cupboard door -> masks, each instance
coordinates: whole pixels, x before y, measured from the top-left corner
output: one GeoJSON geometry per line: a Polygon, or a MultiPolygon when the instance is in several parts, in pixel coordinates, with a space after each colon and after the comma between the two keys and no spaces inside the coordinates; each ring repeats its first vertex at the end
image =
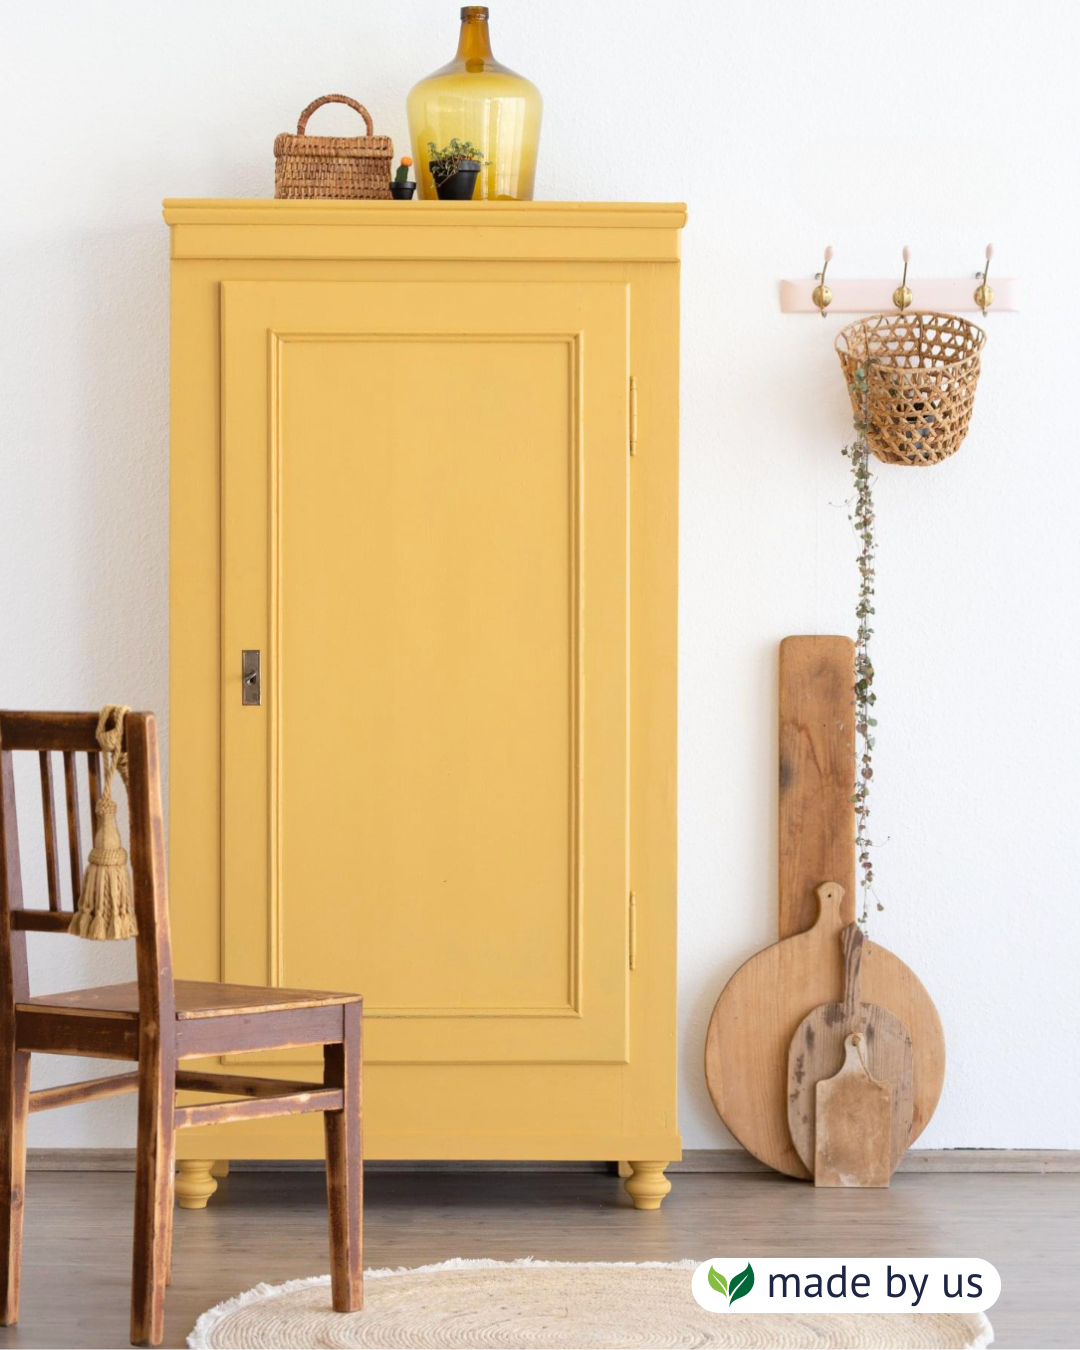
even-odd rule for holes
{"type": "Polygon", "coordinates": [[[625,282],[449,280],[445,273],[426,281],[230,281],[222,284],[223,512],[223,978],[234,981],[355,991],[364,994],[367,1062],[626,1061],[628,848],[628,297],[625,282]],[[262,652],[262,704],[242,704],[241,652],[262,652]]]}

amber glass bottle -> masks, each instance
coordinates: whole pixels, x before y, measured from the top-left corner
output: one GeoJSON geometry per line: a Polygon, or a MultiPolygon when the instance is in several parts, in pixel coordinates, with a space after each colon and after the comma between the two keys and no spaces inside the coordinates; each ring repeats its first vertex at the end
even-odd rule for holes
{"type": "Polygon", "coordinates": [[[486,162],[477,178],[474,199],[532,200],[543,102],[536,86],[500,63],[492,55],[486,6],[467,6],[460,10],[461,28],[455,59],[415,85],[407,97],[407,111],[420,198],[437,197],[428,165],[430,143],[441,149],[453,139],[472,142],[486,162]]]}

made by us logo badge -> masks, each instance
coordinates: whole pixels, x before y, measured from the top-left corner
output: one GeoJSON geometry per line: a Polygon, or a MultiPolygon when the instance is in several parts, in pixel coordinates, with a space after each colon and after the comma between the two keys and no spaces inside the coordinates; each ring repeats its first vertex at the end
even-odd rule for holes
{"type": "Polygon", "coordinates": [[[985,1311],[1000,1297],[1001,1279],[993,1265],[978,1258],[733,1258],[717,1257],[701,1263],[692,1274],[691,1291],[698,1304],[708,1311],[722,1313],[801,1313],[810,1311],[926,1313],[985,1311]]]}

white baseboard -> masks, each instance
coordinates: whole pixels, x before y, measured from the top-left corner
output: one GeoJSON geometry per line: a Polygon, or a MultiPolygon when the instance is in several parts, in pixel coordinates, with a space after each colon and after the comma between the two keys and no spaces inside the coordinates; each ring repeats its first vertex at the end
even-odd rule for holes
{"type": "MultiPolygon", "coordinates": [[[[980,1149],[957,1148],[953,1149],[911,1149],[901,1159],[898,1170],[902,1173],[1080,1173],[1080,1150],[980,1149]]],[[[768,1166],[744,1151],[737,1149],[686,1150],[682,1161],[672,1164],[669,1171],[676,1172],[748,1173],[772,1171],[768,1166]]]]}
{"type": "MultiPolygon", "coordinates": [[[[980,1149],[910,1150],[900,1162],[900,1173],[1080,1173],[1080,1150],[980,1149]]],[[[371,1171],[418,1172],[513,1172],[558,1171],[603,1173],[609,1169],[605,1162],[522,1161],[377,1161],[365,1164],[371,1171]]],[[[64,1171],[77,1172],[134,1171],[134,1149],[35,1149],[28,1150],[28,1169],[32,1171],[64,1171]]],[[[772,1170],[741,1149],[695,1149],[685,1151],[683,1159],[670,1165],[671,1173],[760,1173],[772,1170]]],[[[231,1165],[233,1171],[295,1171],[322,1170],[322,1160],[266,1161],[237,1159],[231,1165]]]]}

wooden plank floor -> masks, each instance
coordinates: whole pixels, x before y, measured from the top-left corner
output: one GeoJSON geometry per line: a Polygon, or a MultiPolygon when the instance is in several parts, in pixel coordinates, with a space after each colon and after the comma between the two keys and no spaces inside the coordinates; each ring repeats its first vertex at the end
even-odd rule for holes
{"type": "MultiPolygon", "coordinates": [[[[974,1255],[993,1261],[1002,1275],[1003,1295],[991,1314],[998,1349],[1076,1350],[1080,1343],[1080,1175],[899,1175],[889,1191],[823,1191],[773,1175],[675,1175],[672,1193],[659,1213],[633,1212],[616,1178],[593,1173],[382,1173],[368,1176],[365,1266],[419,1265],[456,1256],[565,1259],[663,1260],[714,1255],[974,1255]]],[[[127,1344],[132,1177],[125,1173],[38,1173],[28,1176],[24,1285],[20,1326],[0,1330],[0,1347],[121,1347],[127,1344]]],[[[174,1277],[167,1302],[165,1345],[182,1346],[199,1312],[255,1284],[323,1273],[328,1269],[324,1183],[320,1173],[236,1173],[222,1181],[206,1212],[177,1211],[174,1277]]]]}

